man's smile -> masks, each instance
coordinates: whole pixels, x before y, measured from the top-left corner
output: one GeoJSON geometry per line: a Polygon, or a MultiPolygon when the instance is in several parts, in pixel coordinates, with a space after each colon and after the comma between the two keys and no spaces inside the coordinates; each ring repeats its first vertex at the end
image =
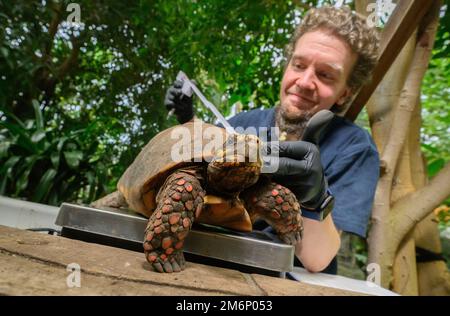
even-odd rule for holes
{"type": "Polygon", "coordinates": [[[288,92],[288,98],[295,107],[300,108],[308,107],[309,108],[315,105],[317,103],[316,102],[308,98],[307,98],[300,94],[295,92],[288,92]]]}

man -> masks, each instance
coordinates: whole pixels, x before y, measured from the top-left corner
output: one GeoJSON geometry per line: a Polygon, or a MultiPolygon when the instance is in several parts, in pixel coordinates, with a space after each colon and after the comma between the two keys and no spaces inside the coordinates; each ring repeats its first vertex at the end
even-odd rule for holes
{"type": "MultiPolygon", "coordinates": [[[[339,230],[365,236],[378,178],[379,158],[369,133],[338,115],[344,113],[352,97],[369,78],[377,59],[378,39],[377,31],[367,26],[365,19],[345,8],[322,7],[310,10],[295,31],[286,51],[286,64],[280,90],[280,104],[272,109],[251,111],[239,114],[229,120],[232,127],[278,127],[286,136],[287,141],[280,143],[280,166],[274,176],[275,180],[292,190],[301,204],[304,230],[302,239],[296,246],[296,256],[304,267],[310,271],[327,271],[336,274],[335,258],[340,245],[339,230]],[[316,113],[321,116],[314,124],[322,124],[323,134],[304,137],[305,126],[316,113]],[[333,207],[333,195],[335,200],[332,216],[326,216],[329,209],[333,207]],[[332,110],[335,116],[320,110],[332,110]]],[[[181,84],[176,82],[167,92],[165,104],[168,109],[174,109],[180,124],[193,119],[192,99],[184,97],[180,92],[181,84]]]]}

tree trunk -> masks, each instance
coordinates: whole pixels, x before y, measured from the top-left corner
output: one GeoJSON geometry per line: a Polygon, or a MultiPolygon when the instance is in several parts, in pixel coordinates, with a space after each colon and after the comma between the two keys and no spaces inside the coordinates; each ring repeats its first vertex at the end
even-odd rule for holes
{"type": "MultiPolygon", "coordinates": [[[[446,166],[427,186],[421,187],[425,182],[426,178],[423,168],[423,161],[420,151],[419,133],[420,127],[420,108],[417,107],[411,117],[409,140],[404,149],[409,152],[407,159],[409,164],[411,184],[415,187],[412,193],[402,198],[396,203],[392,205],[391,220],[396,228],[395,232],[392,236],[392,245],[400,244],[400,241],[404,234],[411,236],[410,232],[415,227],[417,223],[425,218],[438,205],[447,197],[450,192],[450,185],[447,180],[450,175],[450,165],[446,166]]],[[[437,27],[439,7],[433,9],[433,14],[426,16],[427,22],[426,27],[418,41],[416,50],[417,62],[414,62],[411,72],[413,80],[410,87],[405,86],[406,90],[415,91],[420,90],[418,85],[421,81],[427,67],[437,27]]],[[[444,289],[449,286],[442,285],[449,281],[444,281],[448,274],[447,269],[441,265],[437,264],[432,264],[437,268],[441,268],[432,275],[426,277],[422,274],[420,278],[422,283],[429,279],[431,283],[441,282],[441,288],[444,289]]],[[[409,285],[402,283],[401,275],[394,275],[394,290],[404,294],[412,294],[411,289],[415,287],[413,278],[408,279],[409,285]]],[[[433,231],[430,225],[427,230],[429,238],[439,233],[435,224],[433,231]]],[[[415,260],[414,249],[410,248],[410,260],[415,260]]],[[[439,240],[433,246],[440,248],[439,240]]],[[[405,271],[405,265],[402,269],[396,271],[405,271]]],[[[419,107],[419,100],[415,104],[419,107]]],[[[426,289],[431,287],[423,285],[426,289]]],[[[408,242],[404,240],[402,244],[408,242]]],[[[400,260],[398,264],[404,262],[400,260]]]]}
{"type": "Polygon", "coordinates": [[[412,233],[408,233],[405,237],[402,242],[399,246],[398,250],[395,256],[393,268],[393,277],[392,290],[402,295],[415,296],[419,295],[418,285],[418,281],[416,261],[415,254],[415,242],[412,233]]]}
{"type": "Polygon", "coordinates": [[[392,288],[399,293],[413,295],[418,293],[415,256],[415,246],[412,231],[415,224],[431,212],[437,200],[442,198],[447,189],[444,183],[446,174],[450,172],[450,167],[443,171],[440,177],[436,177],[430,187],[420,191],[429,195],[432,187],[442,186],[441,192],[432,197],[421,200],[417,194],[412,172],[416,165],[412,162],[417,156],[417,152],[412,152],[409,143],[408,130],[420,128],[412,123],[413,112],[418,113],[416,109],[420,93],[420,86],[427,67],[431,52],[437,27],[439,3],[437,3],[424,18],[421,24],[417,41],[414,35],[402,51],[391,69],[367,105],[374,139],[380,151],[382,171],[375,198],[372,219],[372,225],[369,237],[369,262],[375,262],[380,265],[382,286],[392,288]],[[415,47],[413,56],[411,61],[411,47],[415,47]]]}
{"type": "MultiPolygon", "coordinates": [[[[372,135],[380,153],[380,157],[385,157],[386,148],[392,133],[394,110],[398,106],[400,97],[412,59],[414,53],[415,41],[413,36],[407,43],[367,104],[367,110],[369,115],[372,131],[372,135]]],[[[390,248],[390,234],[393,229],[390,217],[392,196],[395,185],[393,181],[396,162],[392,163],[382,159],[381,164],[382,170],[376,193],[372,215],[372,226],[369,235],[369,262],[375,262],[380,264],[382,285],[387,288],[391,288],[393,262],[383,262],[381,258],[394,258],[396,249],[390,248]]]]}
{"type": "MultiPolygon", "coordinates": [[[[389,139],[392,124],[393,110],[398,101],[403,86],[406,79],[407,70],[410,65],[414,50],[415,42],[412,37],[407,43],[371,97],[366,105],[373,138],[380,153],[380,157],[383,153],[383,150],[389,139]]],[[[390,208],[391,182],[385,177],[387,169],[385,163],[381,160],[381,172],[382,176],[377,186],[371,220],[371,227],[368,240],[369,248],[369,255],[368,262],[374,262],[380,264],[382,284],[385,287],[389,288],[390,279],[382,278],[392,274],[386,270],[392,269],[392,266],[384,265],[380,263],[378,254],[382,255],[387,250],[385,246],[389,245],[389,240],[387,232],[391,229],[388,221],[390,208]]],[[[363,15],[368,16],[367,8],[369,3],[374,3],[374,0],[357,0],[355,4],[357,11],[363,15]]]]}
{"type": "MultiPolygon", "coordinates": [[[[373,137],[382,158],[384,149],[390,138],[394,110],[398,103],[412,60],[414,54],[416,33],[414,33],[408,41],[383,79],[366,105],[373,137]]],[[[381,271],[382,285],[387,288],[391,287],[391,278],[393,267],[393,262],[385,264],[381,263],[380,259],[387,252],[393,253],[388,257],[393,257],[395,253],[395,249],[389,249],[389,233],[393,228],[389,222],[389,215],[391,208],[391,200],[398,197],[390,195],[401,195],[401,190],[395,190],[397,181],[392,182],[392,177],[387,174],[389,168],[392,175],[396,166],[387,166],[385,161],[381,161],[381,176],[376,193],[372,215],[372,223],[369,238],[369,258],[368,262],[375,262],[380,264],[381,271]]],[[[366,10],[368,4],[375,1],[360,0],[356,2],[356,10],[360,13],[367,16],[368,12],[366,10]]],[[[405,274],[398,273],[406,268],[397,265],[397,275],[402,276],[401,280],[415,278],[415,270],[413,274],[412,270],[407,268],[405,274]]],[[[410,242],[403,245],[400,252],[400,258],[409,257],[409,255],[404,252],[415,248],[410,242]]]]}
{"type": "MultiPolygon", "coordinates": [[[[396,292],[406,295],[419,295],[418,285],[416,260],[415,243],[412,232],[406,235],[400,245],[394,261],[393,272],[393,280],[392,289],[396,292]]],[[[412,180],[417,176],[412,173],[413,157],[411,150],[411,138],[415,130],[420,130],[420,126],[415,125],[420,122],[412,118],[420,111],[419,106],[420,98],[415,99],[415,104],[408,130],[408,139],[404,146],[400,156],[392,188],[391,205],[408,194],[415,191],[414,181],[412,180]]],[[[420,142],[421,139],[416,140],[420,142]]],[[[424,174],[419,176],[425,176],[424,174]]]]}

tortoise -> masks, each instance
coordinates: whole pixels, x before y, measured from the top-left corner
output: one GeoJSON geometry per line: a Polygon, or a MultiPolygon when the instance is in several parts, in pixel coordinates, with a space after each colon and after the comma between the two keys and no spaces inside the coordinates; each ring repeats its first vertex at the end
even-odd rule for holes
{"type": "Polygon", "coordinates": [[[199,121],[202,131],[207,131],[217,139],[224,139],[220,146],[210,146],[212,138],[204,137],[206,133],[198,132],[199,120],[172,127],[157,134],[143,149],[121,177],[117,185],[118,190],[91,204],[95,207],[126,207],[149,218],[145,233],[143,245],[145,255],[153,270],[160,272],[177,272],[185,269],[185,260],[183,254],[183,244],[194,221],[223,227],[244,232],[250,232],[256,219],[262,219],[272,226],[282,241],[288,244],[295,244],[300,241],[303,227],[299,202],[293,193],[287,188],[271,181],[269,177],[261,174],[261,156],[251,160],[250,153],[258,152],[262,144],[255,135],[227,134],[225,129],[199,121]],[[174,148],[185,148],[188,153],[184,159],[173,160],[174,148]],[[200,144],[203,150],[189,150],[200,144]],[[182,140],[172,139],[175,134],[184,138],[182,140]],[[245,151],[235,150],[243,143],[245,151]]]}

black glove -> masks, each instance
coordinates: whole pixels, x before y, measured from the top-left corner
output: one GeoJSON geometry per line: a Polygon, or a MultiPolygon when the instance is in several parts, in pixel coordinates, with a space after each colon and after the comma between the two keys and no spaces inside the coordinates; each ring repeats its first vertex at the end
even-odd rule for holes
{"type": "Polygon", "coordinates": [[[319,150],[317,146],[321,135],[333,118],[333,113],[327,110],[322,110],[315,114],[308,123],[305,129],[302,141],[290,141],[280,142],[279,147],[279,166],[273,177],[275,181],[287,187],[296,195],[302,206],[308,209],[315,209],[321,205],[327,196],[327,190],[328,186],[321,163],[319,150]]]}
{"type": "Polygon", "coordinates": [[[165,96],[164,103],[168,111],[174,110],[174,113],[179,123],[183,124],[189,121],[194,117],[193,108],[193,98],[183,94],[181,89],[183,84],[182,81],[176,80],[168,89],[165,96]]]}

